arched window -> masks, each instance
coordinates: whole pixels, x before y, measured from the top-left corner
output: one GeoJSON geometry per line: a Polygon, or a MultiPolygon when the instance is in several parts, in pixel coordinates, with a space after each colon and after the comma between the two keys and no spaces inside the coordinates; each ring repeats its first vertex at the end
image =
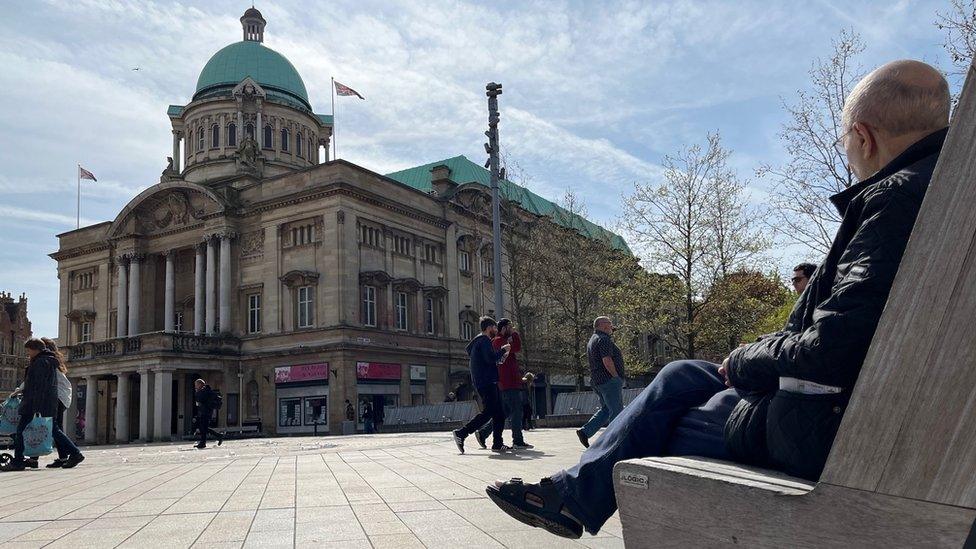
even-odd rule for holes
{"type": "Polygon", "coordinates": [[[219,148],[220,144],[220,128],[218,124],[213,124],[211,130],[211,148],[219,148]]]}
{"type": "Polygon", "coordinates": [[[229,146],[233,147],[237,147],[236,123],[229,123],[227,129],[227,142],[229,146]]]}
{"type": "Polygon", "coordinates": [[[273,130],[271,125],[265,125],[263,132],[263,149],[273,149],[273,130]]]}
{"type": "Polygon", "coordinates": [[[253,139],[255,135],[254,131],[254,127],[252,123],[247,123],[245,127],[246,136],[251,138],[253,139]]]}
{"type": "Polygon", "coordinates": [[[287,129],[283,128],[281,131],[281,150],[285,152],[289,152],[289,133],[287,129]]]}
{"type": "Polygon", "coordinates": [[[296,153],[298,157],[303,158],[303,138],[301,132],[296,132],[296,153]]]}
{"type": "Polygon", "coordinates": [[[198,141],[197,152],[205,150],[205,134],[204,130],[201,126],[198,130],[198,141]]]}

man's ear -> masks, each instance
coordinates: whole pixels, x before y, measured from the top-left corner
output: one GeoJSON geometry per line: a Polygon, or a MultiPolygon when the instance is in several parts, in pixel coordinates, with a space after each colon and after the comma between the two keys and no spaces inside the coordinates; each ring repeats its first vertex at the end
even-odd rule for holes
{"type": "Polygon", "coordinates": [[[874,129],[860,122],[855,122],[851,128],[851,138],[855,140],[854,145],[861,150],[862,156],[865,160],[871,158],[877,154],[877,142],[874,129]]]}

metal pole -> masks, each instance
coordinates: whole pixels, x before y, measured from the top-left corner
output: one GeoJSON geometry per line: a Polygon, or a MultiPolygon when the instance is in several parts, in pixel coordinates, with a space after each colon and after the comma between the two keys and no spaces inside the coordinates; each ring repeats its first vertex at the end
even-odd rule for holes
{"type": "Polygon", "coordinates": [[[331,88],[332,94],[332,111],[333,119],[332,132],[332,136],[333,153],[332,160],[336,160],[337,158],[336,126],[335,107],[335,85],[334,78],[335,77],[331,78],[332,84],[331,88]]]}
{"type": "Polygon", "coordinates": [[[502,85],[492,82],[486,85],[488,101],[488,121],[489,125],[488,138],[490,177],[492,200],[493,262],[493,270],[495,313],[496,318],[505,316],[502,282],[500,208],[499,185],[499,147],[498,124],[499,120],[498,103],[498,95],[502,94],[502,85]]]}
{"type": "Polygon", "coordinates": [[[80,174],[81,168],[79,163],[76,170],[77,186],[77,196],[76,225],[76,229],[80,229],[80,174]]]}

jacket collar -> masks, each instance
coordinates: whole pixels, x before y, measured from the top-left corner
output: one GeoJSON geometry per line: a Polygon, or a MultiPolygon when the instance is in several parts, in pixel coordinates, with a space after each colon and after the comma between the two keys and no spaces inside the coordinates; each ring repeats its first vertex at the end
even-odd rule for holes
{"type": "Polygon", "coordinates": [[[834,204],[841,216],[845,214],[849,203],[859,194],[867,188],[909,166],[927,157],[940,152],[949,128],[943,128],[924,137],[910,146],[880,170],[870,177],[830,197],[830,201],[834,204]]]}

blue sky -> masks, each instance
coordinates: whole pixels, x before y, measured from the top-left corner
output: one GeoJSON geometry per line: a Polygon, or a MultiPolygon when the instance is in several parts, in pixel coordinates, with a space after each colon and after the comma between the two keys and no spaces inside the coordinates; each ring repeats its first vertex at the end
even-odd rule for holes
{"type": "MultiPolygon", "coordinates": [[[[860,60],[866,69],[896,58],[915,57],[946,68],[942,34],[932,23],[948,3],[924,1],[830,2],[613,2],[499,2],[331,0],[327,2],[256,2],[268,22],[264,43],[288,57],[303,76],[316,112],[330,112],[330,76],[362,92],[368,100],[341,98],[337,118],[340,157],[382,173],[462,154],[480,162],[486,122],[484,84],[492,80],[503,82],[501,137],[505,154],[519,164],[531,189],[554,200],[571,188],[583,199],[593,220],[611,227],[620,217],[620,198],[635,182],[656,180],[661,158],[684,145],[703,141],[706,132],[720,130],[741,176],[750,177],[755,201],[770,184],[752,177],[759,162],[781,162],[784,154],[775,134],[785,119],[780,102],[806,86],[808,66],[815,57],[829,55],[831,39],[844,28],[854,28],[868,46],[860,60]]],[[[137,2],[74,0],[8,4],[0,26],[0,235],[0,290],[28,293],[35,334],[52,335],[57,331],[58,284],[54,261],[46,256],[57,248],[56,234],[75,228],[75,163],[95,172],[99,183],[83,183],[82,224],[111,220],[136,193],[156,182],[172,147],[166,105],[188,102],[200,70],[214,52],[241,37],[239,18],[249,2],[137,2]]],[[[804,258],[787,255],[779,259],[784,265],[804,258]]]]}

